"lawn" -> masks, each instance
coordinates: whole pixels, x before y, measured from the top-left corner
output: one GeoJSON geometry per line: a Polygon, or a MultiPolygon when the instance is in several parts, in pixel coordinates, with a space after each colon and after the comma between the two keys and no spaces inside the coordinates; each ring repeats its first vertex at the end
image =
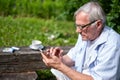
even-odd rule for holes
{"type": "Polygon", "coordinates": [[[77,37],[77,33],[76,35],[74,24],[73,22],[61,21],[57,21],[53,19],[54,20],[47,20],[36,18],[27,18],[29,17],[25,18],[21,17],[14,18],[10,16],[8,17],[0,17],[0,42],[1,40],[0,45],[1,47],[12,46],[28,46],[30,45],[32,40],[38,40],[42,41],[43,45],[48,46],[59,46],[74,45],[74,42],[75,44],[77,37]]]}

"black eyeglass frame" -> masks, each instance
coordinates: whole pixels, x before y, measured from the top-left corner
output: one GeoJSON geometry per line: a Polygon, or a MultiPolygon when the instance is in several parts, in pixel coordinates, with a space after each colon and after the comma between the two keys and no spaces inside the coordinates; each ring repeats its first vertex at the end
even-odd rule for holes
{"type": "Polygon", "coordinates": [[[82,29],[96,22],[98,20],[95,20],[87,24],[82,26],[80,25],[75,24],[75,27],[77,27],[81,29],[82,29]]]}

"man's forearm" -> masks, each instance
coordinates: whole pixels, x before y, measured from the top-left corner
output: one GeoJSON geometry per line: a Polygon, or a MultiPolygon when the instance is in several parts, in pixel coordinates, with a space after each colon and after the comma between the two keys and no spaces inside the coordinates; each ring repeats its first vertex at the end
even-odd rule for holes
{"type": "Polygon", "coordinates": [[[74,65],[74,61],[73,61],[66,55],[65,54],[62,58],[62,62],[66,65],[70,67],[73,67],[74,65]]]}
{"type": "Polygon", "coordinates": [[[70,79],[75,80],[93,80],[93,78],[89,75],[83,74],[76,71],[72,69],[64,64],[61,64],[58,70],[59,70],[63,73],[67,75],[70,79]]]}

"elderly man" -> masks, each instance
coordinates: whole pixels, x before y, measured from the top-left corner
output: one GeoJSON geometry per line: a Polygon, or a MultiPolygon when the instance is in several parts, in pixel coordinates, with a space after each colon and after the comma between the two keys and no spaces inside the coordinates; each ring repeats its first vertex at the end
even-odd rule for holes
{"type": "Polygon", "coordinates": [[[120,80],[119,74],[120,74],[119,64],[120,56],[120,35],[115,32],[114,30],[109,27],[106,26],[106,18],[104,12],[101,7],[97,2],[88,2],[77,10],[74,15],[75,19],[76,31],[79,35],[78,34],[78,39],[76,44],[67,54],[62,56],[62,54],[63,50],[57,47],[53,48],[51,48],[44,54],[42,53],[43,60],[46,65],[52,67],[51,72],[55,75],[58,80],[120,80]]]}

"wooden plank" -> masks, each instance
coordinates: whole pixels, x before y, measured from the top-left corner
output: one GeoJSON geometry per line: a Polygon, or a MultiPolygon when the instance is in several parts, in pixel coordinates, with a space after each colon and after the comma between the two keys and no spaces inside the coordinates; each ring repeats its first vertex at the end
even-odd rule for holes
{"type": "Polygon", "coordinates": [[[48,69],[48,67],[46,67],[42,61],[40,62],[41,61],[37,61],[35,62],[34,60],[33,62],[29,62],[17,63],[8,63],[0,64],[0,73],[13,73],[18,72],[16,73],[21,72],[28,72],[35,71],[41,69],[48,69]]]}
{"type": "Polygon", "coordinates": [[[1,73],[0,76],[0,80],[36,80],[37,79],[37,75],[36,72],[24,72],[20,73],[1,73]]]}
{"type": "MultiPolygon", "coordinates": [[[[4,53],[2,52],[3,48],[0,48],[0,73],[7,73],[11,72],[9,73],[16,72],[20,72],[35,71],[41,69],[48,69],[48,67],[46,67],[42,60],[42,59],[41,55],[39,51],[32,50],[28,47],[20,47],[20,50],[18,51],[13,52],[15,53],[4,53]]],[[[64,54],[66,54],[72,46],[63,46],[65,47],[60,47],[64,50],[64,54]]],[[[48,48],[50,47],[46,47],[46,49],[48,48]]]]}

